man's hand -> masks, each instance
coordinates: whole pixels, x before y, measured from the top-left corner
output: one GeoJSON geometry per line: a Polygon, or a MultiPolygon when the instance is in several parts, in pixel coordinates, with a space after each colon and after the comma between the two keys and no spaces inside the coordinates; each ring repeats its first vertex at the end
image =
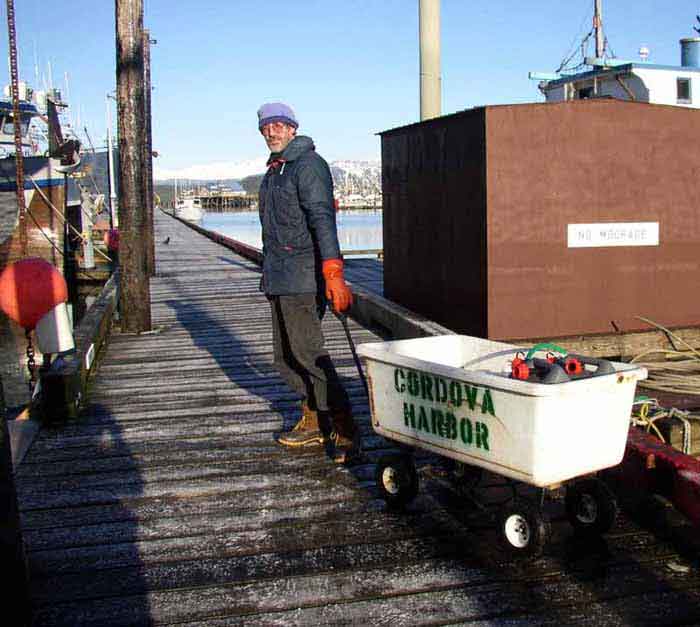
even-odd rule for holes
{"type": "Polygon", "coordinates": [[[346,283],[343,276],[343,263],[342,259],[323,260],[322,271],[326,284],[326,288],[325,293],[327,300],[331,303],[334,310],[339,313],[343,312],[352,305],[352,293],[350,288],[346,283]]]}

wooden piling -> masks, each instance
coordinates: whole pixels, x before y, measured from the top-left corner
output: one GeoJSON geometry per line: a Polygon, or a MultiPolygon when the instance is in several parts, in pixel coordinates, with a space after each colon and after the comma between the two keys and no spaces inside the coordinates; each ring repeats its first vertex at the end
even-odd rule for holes
{"type": "Polygon", "coordinates": [[[145,125],[144,144],[144,183],[146,195],[146,212],[147,224],[144,236],[147,240],[147,271],[149,277],[155,275],[155,251],[153,229],[153,195],[154,191],[152,161],[152,135],[151,112],[151,83],[150,60],[150,31],[145,29],[143,35],[144,71],[144,108],[145,112],[144,121],[145,125]]]}
{"type": "Polygon", "coordinates": [[[119,175],[121,199],[119,209],[121,282],[120,287],[122,330],[126,332],[141,332],[151,329],[149,278],[147,260],[150,243],[147,234],[147,196],[144,181],[144,141],[145,133],[143,29],[143,0],[115,0],[117,97],[119,146],[119,175]]]}

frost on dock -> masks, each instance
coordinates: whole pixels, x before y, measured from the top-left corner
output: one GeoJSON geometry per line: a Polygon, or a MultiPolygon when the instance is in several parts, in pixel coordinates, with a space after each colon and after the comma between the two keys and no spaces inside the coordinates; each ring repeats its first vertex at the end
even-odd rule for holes
{"type": "MultiPolygon", "coordinates": [[[[390,445],[372,431],[366,397],[340,323],[329,315],[323,323],[328,347],[347,386],[363,434],[364,460],[351,468],[336,467],[318,448],[299,452],[279,449],[272,434],[295,423],[299,405],[273,369],[268,303],[258,289],[258,267],[164,214],[156,213],[157,275],[151,282],[152,322],[158,333],[139,335],[113,333],[80,418],[61,428],[43,430],[20,467],[17,480],[37,625],[127,625],[176,623],[206,625],[436,624],[474,622],[480,624],[652,625],[700,621],[697,533],[667,515],[648,530],[625,516],[602,541],[575,538],[557,498],[547,504],[554,537],[541,559],[515,564],[501,559],[491,518],[436,481],[424,480],[418,497],[404,513],[389,512],[378,497],[373,478],[375,462],[390,445]]],[[[349,261],[348,278],[357,282],[377,282],[369,261],[349,261]]],[[[355,343],[380,339],[371,332],[351,322],[355,343]]]]}

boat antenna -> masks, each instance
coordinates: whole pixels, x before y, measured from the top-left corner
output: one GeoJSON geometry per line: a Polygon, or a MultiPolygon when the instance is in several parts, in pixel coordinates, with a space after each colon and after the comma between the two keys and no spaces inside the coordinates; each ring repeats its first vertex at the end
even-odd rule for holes
{"type": "Polygon", "coordinates": [[[71,106],[71,100],[69,84],[69,75],[67,71],[64,72],[65,91],[65,95],[62,100],[65,105],[64,111],[67,113],[67,120],[72,133],[77,137],[79,135],[75,129],[79,127],[80,121],[79,115],[77,122],[78,126],[76,126],[76,121],[73,114],[73,110],[71,106]]]}
{"type": "Polygon", "coordinates": [[[47,61],[48,69],[48,75],[49,89],[53,89],[52,74],[52,69],[50,60],[47,61]]]}
{"type": "Polygon", "coordinates": [[[33,43],[34,62],[35,80],[36,88],[39,89],[39,70],[37,53],[36,40],[34,40],[33,43]]]}
{"type": "Polygon", "coordinates": [[[613,57],[615,56],[604,33],[602,15],[602,0],[593,0],[593,11],[592,27],[583,38],[578,46],[578,50],[574,49],[560,64],[556,71],[558,73],[565,71],[575,71],[585,65],[586,53],[589,40],[594,37],[595,43],[595,57],[598,59],[604,59],[607,49],[611,52],[613,57]],[[583,60],[573,67],[569,67],[572,61],[577,55],[579,51],[582,59],[583,60]]]}

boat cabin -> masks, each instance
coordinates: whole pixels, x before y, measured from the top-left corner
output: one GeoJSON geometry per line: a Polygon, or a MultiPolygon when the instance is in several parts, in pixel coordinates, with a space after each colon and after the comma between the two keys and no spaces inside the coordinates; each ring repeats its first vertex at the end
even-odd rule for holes
{"type": "Polygon", "coordinates": [[[599,97],[612,97],[618,99],[694,108],[700,108],[700,38],[685,38],[680,40],[681,50],[681,66],[651,64],[643,61],[648,53],[644,47],[639,51],[642,59],[638,62],[615,59],[586,58],[585,63],[594,69],[574,74],[552,75],[530,73],[532,79],[541,79],[539,86],[548,103],[599,97]]]}
{"type": "MultiPolygon", "coordinates": [[[[0,100],[0,159],[15,155],[14,120],[13,106],[11,101],[4,100],[0,100]]],[[[36,147],[30,135],[30,125],[32,118],[40,115],[35,105],[27,102],[20,102],[20,124],[22,140],[23,153],[26,157],[34,154],[36,147]]]]}

